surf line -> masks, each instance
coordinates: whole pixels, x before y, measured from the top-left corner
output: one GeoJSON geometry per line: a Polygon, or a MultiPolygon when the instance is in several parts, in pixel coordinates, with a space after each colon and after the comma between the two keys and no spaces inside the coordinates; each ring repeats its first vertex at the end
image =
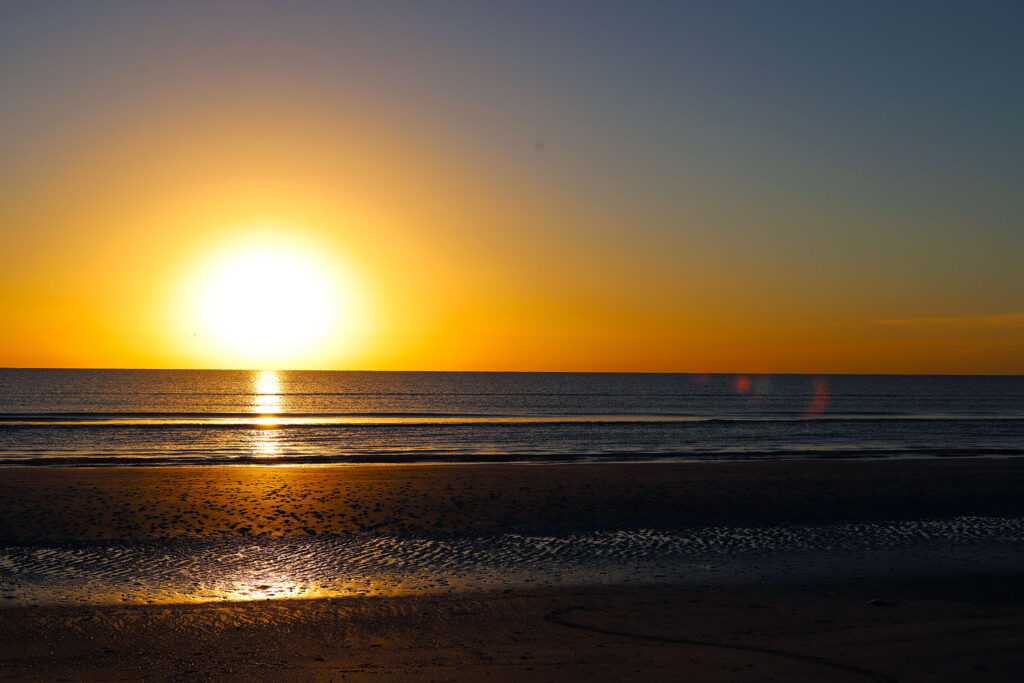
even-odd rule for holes
{"type": "Polygon", "coordinates": [[[542,617],[545,621],[562,626],[607,635],[634,638],[651,641],[744,651],[797,660],[841,670],[885,683],[897,683],[896,679],[883,674],[840,662],[796,652],[768,647],[727,643],[686,638],[678,638],[649,635],[625,631],[621,631],[583,624],[569,620],[567,616],[574,612],[591,611],[589,607],[571,606],[550,612],[542,617]]]}

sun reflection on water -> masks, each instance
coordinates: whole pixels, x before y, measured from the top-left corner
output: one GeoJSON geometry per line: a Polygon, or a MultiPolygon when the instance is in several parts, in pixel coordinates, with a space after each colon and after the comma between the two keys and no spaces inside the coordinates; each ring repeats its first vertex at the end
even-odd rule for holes
{"type": "Polygon", "coordinates": [[[278,415],[282,409],[281,382],[275,371],[262,371],[255,375],[253,381],[254,388],[251,407],[252,411],[260,415],[253,420],[255,428],[251,437],[252,454],[257,457],[276,457],[282,455],[280,440],[280,430],[274,428],[280,425],[280,419],[278,415]]]}
{"type": "Polygon", "coordinates": [[[242,600],[256,600],[276,598],[299,597],[316,597],[320,592],[314,587],[306,583],[295,581],[291,576],[262,576],[257,580],[231,581],[212,591],[220,598],[233,601],[242,600]]]}
{"type": "Polygon", "coordinates": [[[279,413],[282,407],[281,385],[277,373],[273,371],[262,371],[255,376],[253,382],[254,388],[252,402],[252,411],[258,413],[279,413]]]}
{"type": "Polygon", "coordinates": [[[279,436],[281,430],[273,429],[260,428],[254,431],[251,442],[251,448],[253,456],[270,458],[282,455],[283,451],[281,447],[279,436]]]}

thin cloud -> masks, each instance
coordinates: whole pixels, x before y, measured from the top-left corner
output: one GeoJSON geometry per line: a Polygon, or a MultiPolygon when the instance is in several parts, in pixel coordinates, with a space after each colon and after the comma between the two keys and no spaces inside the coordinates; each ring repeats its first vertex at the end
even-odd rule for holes
{"type": "Polygon", "coordinates": [[[1024,327],[1024,313],[1011,313],[1007,314],[949,317],[918,318],[883,320],[873,321],[878,325],[902,325],[906,326],[935,325],[956,326],[1013,328],[1024,327]]]}
{"type": "Polygon", "coordinates": [[[1024,345],[1024,340],[1012,340],[1014,341],[996,342],[975,345],[964,349],[950,355],[949,357],[955,357],[975,354],[989,349],[1002,347],[1015,346],[1020,346],[1024,345]]]}

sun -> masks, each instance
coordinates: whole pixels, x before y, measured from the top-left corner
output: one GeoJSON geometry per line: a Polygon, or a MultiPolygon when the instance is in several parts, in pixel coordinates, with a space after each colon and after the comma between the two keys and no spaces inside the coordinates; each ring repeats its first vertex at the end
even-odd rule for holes
{"type": "Polygon", "coordinates": [[[231,365],[243,364],[252,367],[299,363],[310,354],[321,353],[341,336],[343,324],[352,320],[352,288],[344,282],[344,273],[315,250],[284,241],[268,242],[264,240],[248,244],[243,242],[223,249],[205,263],[192,288],[195,334],[211,353],[232,359],[231,365]]]}

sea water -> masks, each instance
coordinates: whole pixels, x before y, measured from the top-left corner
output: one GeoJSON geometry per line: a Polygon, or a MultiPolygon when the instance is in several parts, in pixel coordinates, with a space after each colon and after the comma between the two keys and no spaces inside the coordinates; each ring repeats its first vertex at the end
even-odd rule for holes
{"type": "Polygon", "coordinates": [[[173,465],[251,463],[316,463],[657,460],[990,456],[1024,455],[1024,376],[929,376],[415,372],[360,372],[1,369],[0,374],[0,465],[173,465]]]}

